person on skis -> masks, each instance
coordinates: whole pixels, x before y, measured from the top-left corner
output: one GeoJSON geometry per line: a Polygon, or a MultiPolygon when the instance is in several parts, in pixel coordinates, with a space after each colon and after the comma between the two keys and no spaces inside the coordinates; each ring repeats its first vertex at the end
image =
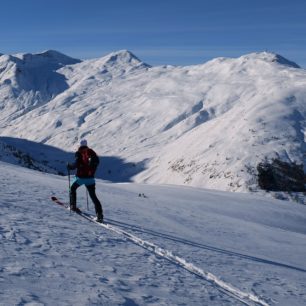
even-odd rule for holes
{"type": "Polygon", "coordinates": [[[77,198],[77,188],[81,186],[81,185],[85,185],[87,189],[91,199],[93,201],[97,218],[96,220],[101,223],[103,222],[103,212],[101,204],[95,193],[95,180],[94,176],[97,168],[99,164],[99,158],[96,153],[92,149],[87,146],[87,141],[83,139],[80,143],[80,146],[78,150],[75,154],[75,163],[67,163],[67,167],[68,171],[76,169],[76,175],[74,180],[70,188],[70,209],[76,212],[80,212],[79,208],[76,206],[77,198]]]}

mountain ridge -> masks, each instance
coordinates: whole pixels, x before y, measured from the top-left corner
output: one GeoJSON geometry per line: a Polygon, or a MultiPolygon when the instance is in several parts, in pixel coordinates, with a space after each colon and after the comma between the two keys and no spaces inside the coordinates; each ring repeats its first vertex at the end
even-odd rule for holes
{"type": "MultiPolygon", "coordinates": [[[[81,61],[77,63],[62,66],[43,75],[40,85],[20,94],[16,88],[2,78],[6,71],[0,73],[0,95],[5,116],[1,114],[2,129],[0,135],[28,139],[73,151],[83,137],[103,156],[116,156],[136,164],[146,164],[143,171],[135,176],[136,182],[173,183],[235,191],[259,190],[257,166],[266,160],[271,163],[275,158],[290,164],[296,163],[303,166],[305,173],[305,98],[306,72],[294,63],[277,54],[265,52],[247,54],[236,59],[217,58],[203,64],[188,66],[163,66],[151,67],[126,50],[119,50],[101,58],[81,61]],[[10,106],[20,102],[24,102],[20,113],[10,106]],[[7,90],[15,90],[16,96],[6,96],[7,90]]],[[[58,56],[52,51],[49,55],[58,56]]],[[[26,80],[32,79],[32,73],[26,80]]]]}

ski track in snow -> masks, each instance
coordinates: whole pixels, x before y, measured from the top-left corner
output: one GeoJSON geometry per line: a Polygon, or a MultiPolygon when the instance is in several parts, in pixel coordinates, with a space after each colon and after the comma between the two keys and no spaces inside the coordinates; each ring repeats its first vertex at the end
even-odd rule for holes
{"type": "MultiPolygon", "coordinates": [[[[253,302],[259,305],[267,306],[268,304],[262,299],[250,293],[244,292],[221,280],[216,276],[211,273],[202,270],[191,263],[187,262],[185,259],[175,255],[170,251],[162,248],[150,242],[144,240],[134,235],[115,226],[111,225],[107,223],[101,224],[95,221],[93,216],[86,214],[82,213],[81,216],[94,223],[118,234],[123,236],[130,241],[143,248],[150,251],[163,258],[169,260],[169,261],[182,267],[186,270],[212,283],[218,287],[217,289],[230,295],[247,305],[253,305],[249,302],[253,302]]],[[[69,210],[68,206],[65,208],[69,210]]]]}
{"type": "Polygon", "coordinates": [[[228,293],[235,298],[251,306],[250,301],[263,306],[269,305],[265,301],[258,297],[252,294],[243,292],[229,284],[224,282],[217,277],[211,273],[205,271],[188,262],[184,259],[171,253],[172,252],[162,248],[150,242],[143,240],[138,237],[111,225],[107,224],[101,224],[101,226],[105,227],[119,234],[124,235],[127,239],[144,248],[166,259],[175,264],[177,264],[185,269],[190,272],[216,285],[220,289],[228,293]]]}
{"type": "MultiPolygon", "coordinates": [[[[162,248],[150,242],[144,240],[134,235],[115,226],[111,225],[107,223],[102,224],[95,221],[93,216],[83,212],[79,215],[96,224],[123,236],[128,240],[145,249],[167,260],[171,262],[180,266],[186,270],[204,279],[217,286],[217,289],[230,295],[247,305],[253,305],[249,303],[252,302],[259,305],[268,306],[266,302],[260,298],[250,293],[246,293],[221,280],[216,276],[211,273],[202,270],[191,263],[187,262],[185,259],[175,255],[170,251],[162,248]]],[[[55,198],[54,202],[65,208],[69,211],[69,206],[56,198],[55,198]]]]}

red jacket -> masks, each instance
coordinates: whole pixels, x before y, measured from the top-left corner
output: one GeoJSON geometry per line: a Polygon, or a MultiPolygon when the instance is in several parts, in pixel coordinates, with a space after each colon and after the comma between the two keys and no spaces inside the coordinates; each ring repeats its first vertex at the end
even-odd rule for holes
{"type": "Polygon", "coordinates": [[[93,178],[94,176],[99,163],[99,159],[97,155],[94,150],[91,149],[86,146],[81,146],[75,154],[75,161],[74,166],[77,170],[76,176],[82,178],[93,178]]]}

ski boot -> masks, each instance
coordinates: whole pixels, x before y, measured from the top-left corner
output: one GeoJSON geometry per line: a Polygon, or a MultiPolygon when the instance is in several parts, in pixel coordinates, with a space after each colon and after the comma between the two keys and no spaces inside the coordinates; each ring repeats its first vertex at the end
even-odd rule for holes
{"type": "Polygon", "coordinates": [[[81,210],[77,207],[74,205],[70,205],[70,210],[76,213],[80,214],[81,212],[81,210]]]}
{"type": "Polygon", "coordinates": [[[103,223],[103,214],[97,214],[95,221],[99,223],[103,223]]]}

